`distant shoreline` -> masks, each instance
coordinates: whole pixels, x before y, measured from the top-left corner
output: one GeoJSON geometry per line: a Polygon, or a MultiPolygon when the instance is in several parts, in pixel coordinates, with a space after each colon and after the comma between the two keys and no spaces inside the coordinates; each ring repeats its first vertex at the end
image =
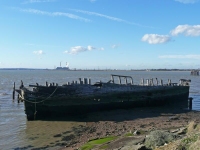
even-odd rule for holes
{"type": "Polygon", "coordinates": [[[54,69],[47,69],[31,68],[0,68],[0,70],[42,70],[57,71],[187,71],[196,70],[200,70],[198,69],[132,69],[128,70],[122,69],[72,69],[66,70],[62,69],[64,70],[54,69]]]}

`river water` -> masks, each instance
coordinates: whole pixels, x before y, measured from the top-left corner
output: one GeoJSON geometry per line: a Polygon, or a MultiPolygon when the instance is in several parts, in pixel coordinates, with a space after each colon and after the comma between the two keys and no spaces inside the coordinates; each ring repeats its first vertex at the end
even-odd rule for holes
{"type": "Polygon", "coordinates": [[[93,84],[94,83],[100,81],[106,82],[110,80],[110,74],[125,75],[132,76],[134,84],[139,84],[141,78],[147,79],[154,78],[163,79],[164,83],[167,83],[168,79],[171,79],[173,83],[177,82],[178,83],[180,79],[191,79],[190,90],[190,97],[193,97],[193,104],[192,109],[200,111],[200,92],[199,88],[200,82],[200,76],[191,76],[189,71],[63,71],[41,70],[0,70],[0,149],[5,150],[9,150],[11,149],[16,150],[27,149],[27,150],[36,148],[40,147],[45,149],[45,146],[49,146],[47,147],[54,149],[60,147],[55,143],[62,139],[58,137],[56,142],[54,135],[67,131],[74,127],[85,123],[82,122],[68,121],[27,121],[24,111],[24,107],[23,103],[17,103],[17,100],[13,101],[12,99],[13,83],[16,82],[16,87],[20,87],[20,81],[23,80],[25,86],[38,83],[44,85],[46,81],[50,83],[51,82],[57,83],[61,85],[67,82],[70,82],[79,78],[91,78],[93,84]]]}

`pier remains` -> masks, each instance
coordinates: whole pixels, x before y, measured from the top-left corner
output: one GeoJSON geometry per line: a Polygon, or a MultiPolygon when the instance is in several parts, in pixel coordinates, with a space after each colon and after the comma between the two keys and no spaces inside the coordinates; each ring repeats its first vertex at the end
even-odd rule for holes
{"type": "Polygon", "coordinates": [[[191,75],[198,76],[199,76],[199,70],[192,70],[191,73],[191,75]]]}

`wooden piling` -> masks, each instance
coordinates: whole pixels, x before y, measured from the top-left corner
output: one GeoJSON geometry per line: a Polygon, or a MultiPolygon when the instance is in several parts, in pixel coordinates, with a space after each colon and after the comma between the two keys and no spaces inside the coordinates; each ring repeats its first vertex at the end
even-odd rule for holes
{"type": "Polygon", "coordinates": [[[13,101],[15,98],[15,83],[14,81],[13,90],[13,101]]]}
{"type": "Polygon", "coordinates": [[[163,86],[163,80],[161,78],[160,82],[160,85],[163,86]]]}
{"type": "Polygon", "coordinates": [[[91,80],[92,79],[88,78],[88,84],[91,85],[91,80]]]}
{"type": "Polygon", "coordinates": [[[146,85],[149,86],[149,79],[146,79],[147,83],[146,85]]]}
{"type": "Polygon", "coordinates": [[[156,77],[156,84],[158,87],[158,79],[156,77]]]}
{"type": "Polygon", "coordinates": [[[191,97],[189,97],[188,100],[188,104],[189,110],[192,110],[192,102],[193,98],[191,97]]]}
{"type": "Polygon", "coordinates": [[[88,82],[87,78],[83,78],[84,84],[88,84],[88,82]]]}

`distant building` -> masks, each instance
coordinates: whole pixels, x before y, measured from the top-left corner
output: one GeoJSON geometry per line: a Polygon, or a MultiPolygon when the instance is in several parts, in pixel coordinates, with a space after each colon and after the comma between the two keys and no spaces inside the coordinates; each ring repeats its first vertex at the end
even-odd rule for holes
{"type": "Polygon", "coordinates": [[[66,62],[66,66],[65,67],[61,67],[61,61],[60,63],[60,67],[57,67],[56,70],[70,70],[69,67],[69,63],[66,62]]]}

